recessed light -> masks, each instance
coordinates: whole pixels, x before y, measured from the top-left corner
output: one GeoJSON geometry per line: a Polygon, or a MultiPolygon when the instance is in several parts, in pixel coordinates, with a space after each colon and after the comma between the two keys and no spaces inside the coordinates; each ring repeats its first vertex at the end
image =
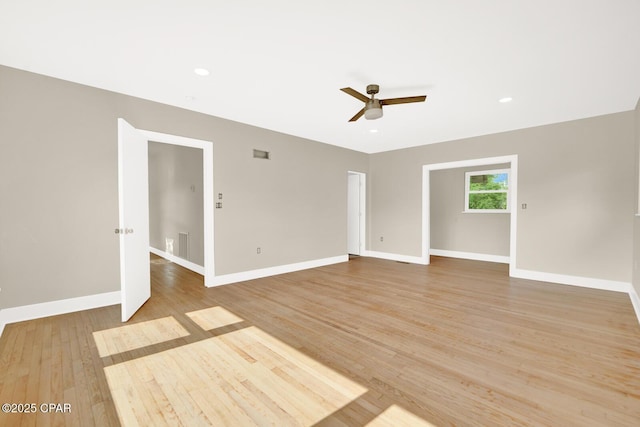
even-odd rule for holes
{"type": "Polygon", "coordinates": [[[512,101],[512,97],[504,97],[498,100],[500,101],[497,102],[503,103],[507,103],[512,101]]]}
{"type": "Polygon", "coordinates": [[[376,129],[370,129],[369,132],[372,133],[376,133],[379,131],[376,129]]]}
{"type": "Polygon", "coordinates": [[[208,70],[204,68],[195,68],[194,71],[194,73],[200,76],[207,76],[210,74],[209,70],[208,70]]]}

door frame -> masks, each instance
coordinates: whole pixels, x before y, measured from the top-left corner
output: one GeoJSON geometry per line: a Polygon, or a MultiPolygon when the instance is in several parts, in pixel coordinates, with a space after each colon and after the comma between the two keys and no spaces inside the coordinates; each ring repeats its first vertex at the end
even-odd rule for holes
{"type": "MultiPolygon", "coordinates": [[[[215,275],[214,234],[214,194],[213,171],[213,142],[152,131],[139,129],[135,129],[139,132],[149,141],[201,149],[203,150],[203,194],[204,216],[204,286],[210,286],[213,282],[215,275]]],[[[144,159],[148,164],[148,156],[144,159]]]]}
{"type": "MultiPolygon", "coordinates": [[[[366,173],[348,170],[347,173],[347,177],[350,175],[355,175],[359,176],[360,183],[359,200],[360,221],[359,222],[359,255],[364,256],[366,253],[366,186],[366,173]]],[[[348,179],[347,182],[347,197],[351,197],[348,190],[348,179]]],[[[347,237],[350,231],[347,228],[347,237]]],[[[347,227],[349,223],[347,218],[347,227]]]]}
{"type": "Polygon", "coordinates": [[[422,192],[422,264],[427,265],[430,263],[430,172],[434,170],[452,169],[457,168],[489,165],[505,163],[510,163],[510,205],[510,237],[509,260],[509,275],[513,276],[516,269],[517,229],[518,199],[518,155],[507,155],[497,157],[481,158],[423,165],[422,192]]]}

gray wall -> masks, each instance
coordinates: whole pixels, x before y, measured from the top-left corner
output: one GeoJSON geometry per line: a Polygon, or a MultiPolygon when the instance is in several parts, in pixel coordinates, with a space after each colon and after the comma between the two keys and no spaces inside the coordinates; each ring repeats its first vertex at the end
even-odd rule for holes
{"type": "Polygon", "coordinates": [[[120,290],[118,237],[113,230],[118,226],[117,118],[122,117],[136,128],[212,141],[214,145],[214,193],[224,192],[224,207],[214,212],[215,267],[217,275],[330,257],[346,254],[347,170],[367,171],[368,157],[364,154],[165,105],[0,66],[0,285],[0,309],[120,290]],[[251,158],[253,147],[271,151],[273,160],[262,161],[251,158]],[[262,247],[262,255],[255,254],[258,246],[262,247]]]}
{"type": "Polygon", "coordinates": [[[162,251],[166,251],[166,238],[173,239],[173,254],[177,256],[180,251],[178,233],[183,232],[189,233],[189,239],[188,256],[183,258],[204,267],[204,249],[203,150],[194,148],[155,142],[149,142],[149,224],[150,246],[162,251]]]}
{"type": "Polygon", "coordinates": [[[636,156],[638,110],[581,120],[377,154],[368,155],[148,101],[0,66],[0,309],[120,290],[118,238],[113,231],[118,223],[117,162],[117,118],[121,116],[137,128],[214,141],[214,193],[224,193],[224,208],[215,210],[215,269],[219,275],[346,254],[347,170],[368,171],[368,250],[415,256],[421,256],[421,198],[422,164],[436,163],[515,154],[519,155],[519,202],[529,206],[518,214],[517,268],[553,273],[631,282],[634,241],[639,247],[640,231],[633,233],[637,189],[636,156]],[[253,159],[253,148],[271,151],[272,160],[253,159]]]}
{"type": "Polygon", "coordinates": [[[509,168],[510,164],[499,164],[474,167],[430,171],[430,245],[432,249],[475,253],[489,255],[509,256],[510,234],[510,213],[464,213],[465,189],[465,172],[509,168]]]}
{"type": "Polygon", "coordinates": [[[627,282],[631,281],[635,172],[634,113],[630,111],[586,119],[376,154],[370,156],[370,204],[371,250],[413,256],[421,256],[421,205],[422,165],[429,164],[515,154],[519,156],[518,203],[528,203],[528,210],[518,210],[517,243],[517,268],[542,272],[627,282]]]}

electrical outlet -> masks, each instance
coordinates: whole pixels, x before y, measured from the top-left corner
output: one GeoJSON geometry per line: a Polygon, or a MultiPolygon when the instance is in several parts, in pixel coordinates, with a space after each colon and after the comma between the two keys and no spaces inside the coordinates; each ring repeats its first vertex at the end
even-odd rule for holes
{"type": "Polygon", "coordinates": [[[261,254],[261,249],[262,248],[258,247],[256,252],[258,253],[256,254],[261,254]]]}
{"type": "Polygon", "coordinates": [[[382,235],[380,238],[380,242],[383,242],[384,241],[384,237],[382,235]]]}

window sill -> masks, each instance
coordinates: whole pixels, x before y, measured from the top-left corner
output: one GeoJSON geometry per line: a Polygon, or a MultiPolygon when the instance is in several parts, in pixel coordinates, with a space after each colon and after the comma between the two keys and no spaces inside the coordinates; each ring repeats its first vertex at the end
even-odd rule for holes
{"type": "Polygon", "coordinates": [[[494,213],[503,214],[509,214],[512,212],[509,210],[465,210],[461,212],[464,214],[478,214],[476,213],[483,214],[489,214],[487,213],[496,214],[494,213]]]}

